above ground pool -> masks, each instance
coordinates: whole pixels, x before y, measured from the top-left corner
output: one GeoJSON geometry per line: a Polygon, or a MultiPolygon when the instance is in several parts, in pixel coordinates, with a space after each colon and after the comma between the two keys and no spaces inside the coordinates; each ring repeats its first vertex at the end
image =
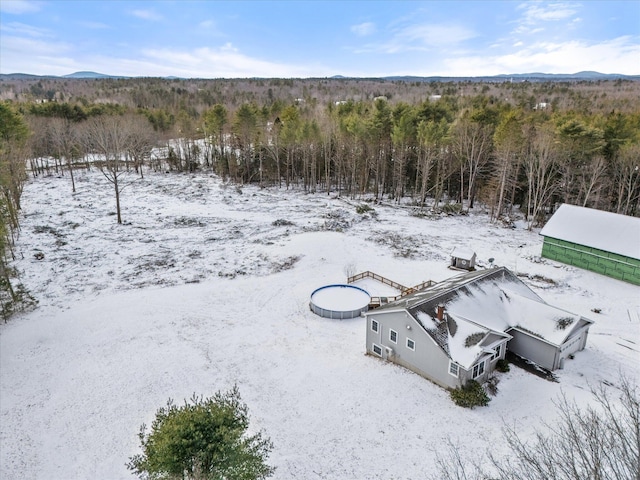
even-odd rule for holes
{"type": "Polygon", "coordinates": [[[367,311],[371,298],[368,292],[361,288],[355,286],[346,284],[335,284],[321,287],[312,292],[311,296],[310,307],[313,312],[323,317],[337,319],[344,319],[358,317],[363,312],[367,311]]]}

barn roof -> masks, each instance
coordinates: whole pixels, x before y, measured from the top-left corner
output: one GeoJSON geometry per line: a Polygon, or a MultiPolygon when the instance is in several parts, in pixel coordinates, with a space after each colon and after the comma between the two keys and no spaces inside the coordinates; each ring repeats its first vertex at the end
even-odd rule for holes
{"type": "Polygon", "coordinates": [[[610,252],[640,260],[640,218],[566,204],[562,204],[540,232],[542,235],[610,252]]]}

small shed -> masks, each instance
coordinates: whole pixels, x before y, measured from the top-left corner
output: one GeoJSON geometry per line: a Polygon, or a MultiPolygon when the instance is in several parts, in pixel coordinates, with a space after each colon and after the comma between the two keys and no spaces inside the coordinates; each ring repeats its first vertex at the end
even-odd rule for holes
{"type": "Polygon", "coordinates": [[[471,250],[467,248],[461,247],[455,247],[451,253],[451,262],[450,266],[453,268],[471,271],[475,269],[476,254],[471,250]]]}
{"type": "Polygon", "coordinates": [[[640,285],[640,218],[634,217],[566,204],[562,204],[540,232],[544,238],[542,252],[543,257],[592,271],[634,284],[640,285]]]}

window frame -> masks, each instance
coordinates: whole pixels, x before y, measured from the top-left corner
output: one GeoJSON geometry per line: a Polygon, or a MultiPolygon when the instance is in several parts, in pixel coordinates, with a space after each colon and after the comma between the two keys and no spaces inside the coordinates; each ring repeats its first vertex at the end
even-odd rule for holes
{"type": "Polygon", "coordinates": [[[397,344],[398,334],[399,333],[392,329],[390,329],[389,332],[389,339],[392,343],[397,344]],[[395,341],[392,337],[393,333],[395,336],[395,341]]]}
{"type": "Polygon", "coordinates": [[[499,344],[496,348],[496,352],[491,356],[490,361],[500,358],[500,357],[502,353],[502,348],[503,344],[499,344]]]}
{"type": "Polygon", "coordinates": [[[472,371],[472,378],[475,379],[479,377],[484,374],[486,369],[485,366],[486,360],[477,363],[473,366],[472,371]],[[476,375],[476,371],[478,372],[476,375]]]}
{"type": "Polygon", "coordinates": [[[371,330],[376,333],[379,333],[380,328],[380,325],[378,321],[374,319],[371,319],[371,330]],[[375,324],[375,329],[374,327],[375,324]]]}
{"type": "Polygon", "coordinates": [[[406,347],[411,350],[414,351],[415,351],[415,341],[412,339],[408,337],[407,336],[406,343],[406,347]],[[409,345],[410,342],[414,345],[412,346],[409,345]]]}
{"type": "Polygon", "coordinates": [[[457,378],[459,377],[459,370],[460,368],[458,364],[452,361],[450,361],[449,364],[449,368],[448,373],[453,376],[457,378]],[[455,367],[455,373],[452,372],[453,367],[455,367]]]}
{"type": "Polygon", "coordinates": [[[372,343],[372,352],[373,354],[379,356],[381,359],[382,357],[382,347],[374,343],[372,343]],[[379,351],[378,353],[376,350],[377,348],[379,351]]]}

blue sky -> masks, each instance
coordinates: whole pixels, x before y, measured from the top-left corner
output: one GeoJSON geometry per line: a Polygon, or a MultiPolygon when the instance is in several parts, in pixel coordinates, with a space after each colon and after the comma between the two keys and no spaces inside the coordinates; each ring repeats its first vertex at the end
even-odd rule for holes
{"type": "Polygon", "coordinates": [[[126,76],[171,76],[207,78],[369,76],[413,75],[473,76],[535,72],[564,73],[592,70],[604,73],[640,74],[640,1],[416,1],[196,1],[0,0],[0,72],[63,75],[83,70],[126,76]]]}

